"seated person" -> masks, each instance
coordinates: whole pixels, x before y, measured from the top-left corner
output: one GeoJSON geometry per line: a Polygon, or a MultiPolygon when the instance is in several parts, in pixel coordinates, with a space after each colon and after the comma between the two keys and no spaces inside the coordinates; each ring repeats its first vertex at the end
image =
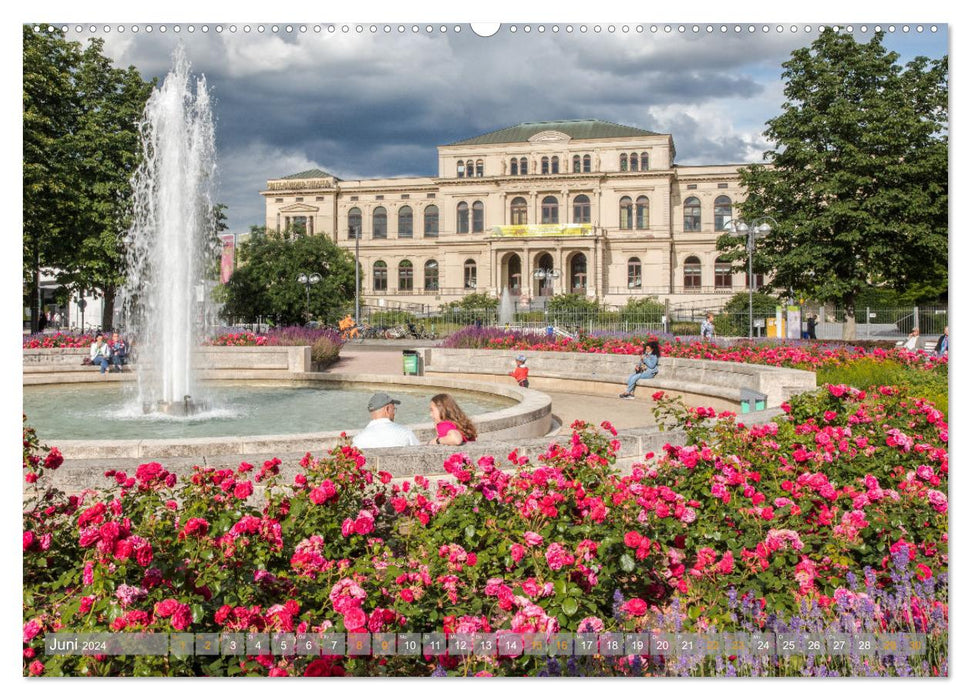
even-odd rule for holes
{"type": "Polygon", "coordinates": [[[402,402],[392,398],[385,392],[377,392],[370,399],[367,406],[371,419],[367,426],[352,439],[352,446],[359,448],[375,448],[408,446],[421,444],[412,431],[406,427],[394,424],[396,406],[402,402]]]}
{"type": "Polygon", "coordinates": [[[627,379],[627,390],[620,394],[620,398],[629,399],[633,399],[637,382],[641,379],[653,379],[657,374],[659,369],[658,364],[660,353],[659,345],[657,341],[650,341],[644,344],[642,352],[642,356],[635,368],[635,372],[627,379]]]}
{"type": "Polygon", "coordinates": [[[443,393],[433,396],[430,403],[430,414],[436,425],[436,437],[428,444],[459,445],[473,441],[477,438],[477,429],[451,396],[443,393]]]}
{"type": "Polygon", "coordinates": [[[111,350],[110,359],[113,366],[111,371],[121,371],[121,366],[128,363],[128,347],[126,342],[122,339],[117,331],[113,331],[111,340],[108,343],[111,350]]]}
{"type": "Polygon", "coordinates": [[[111,348],[107,342],[105,342],[104,337],[102,333],[98,333],[95,340],[92,344],[90,350],[90,360],[92,365],[99,366],[102,374],[106,372],[109,365],[111,353],[111,348]]]}

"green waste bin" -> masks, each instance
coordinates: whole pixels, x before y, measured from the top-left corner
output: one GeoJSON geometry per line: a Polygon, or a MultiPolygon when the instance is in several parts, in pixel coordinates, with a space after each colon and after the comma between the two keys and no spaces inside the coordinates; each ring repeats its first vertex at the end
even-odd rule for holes
{"type": "Polygon", "coordinates": [[[419,352],[415,350],[403,350],[403,375],[421,375],[421,365],[419,352]]]}

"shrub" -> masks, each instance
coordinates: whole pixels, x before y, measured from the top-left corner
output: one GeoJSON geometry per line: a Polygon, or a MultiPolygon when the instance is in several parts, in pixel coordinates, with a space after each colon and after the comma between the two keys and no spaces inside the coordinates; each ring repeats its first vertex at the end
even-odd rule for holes
{"type": "Polygon", "coordinates": [[[317,338],[311,345],[311,356],[313,364],[318,371],[336,362],[339,358],[342,344],[339,338],[336,339],[328,335],[317,338]]]}

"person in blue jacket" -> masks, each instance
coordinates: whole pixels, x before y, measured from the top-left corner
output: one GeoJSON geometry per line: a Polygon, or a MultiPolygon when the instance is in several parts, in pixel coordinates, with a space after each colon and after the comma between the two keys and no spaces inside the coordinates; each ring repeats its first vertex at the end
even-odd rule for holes
{"type": "Polygon", "coordinates": [[[651,379],[655,377],[659,370],[658,364],[660,356],[660,349],[657,341],[650,341],[644,344],[642,352],[642,356],[635,368],[635,372],[627,379],[627,388],[625,392],[620,394],[620,398],[627,399],[634,399],[634,392],[637,382],[642,379],[651,379]]]}

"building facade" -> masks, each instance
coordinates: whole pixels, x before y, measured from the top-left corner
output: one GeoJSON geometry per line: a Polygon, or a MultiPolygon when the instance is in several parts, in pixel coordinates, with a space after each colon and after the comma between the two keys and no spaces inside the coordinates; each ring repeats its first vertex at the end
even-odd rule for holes
{"type": "Polygon", "coordinates": [[[432,308],[474,292],[499,296],[507,287],[521,304],[540,305],[553,294],[577,293],[610,305],[623,305],[631,298],[654,297],[676,303],[718,306],[746,286],[745,273],[732,273],[730,263],[719,259],[715,243],[743,195],[736,165],[676,166],[673,136],[595,120],[527,123],[438,147],[439,176],[346,181],[317,169],[266,182],[266,228],[279,231],[298,224],[311,234],[326,235],[359,257],[362,302],[374,305],[422,304],[432,308]]]}

